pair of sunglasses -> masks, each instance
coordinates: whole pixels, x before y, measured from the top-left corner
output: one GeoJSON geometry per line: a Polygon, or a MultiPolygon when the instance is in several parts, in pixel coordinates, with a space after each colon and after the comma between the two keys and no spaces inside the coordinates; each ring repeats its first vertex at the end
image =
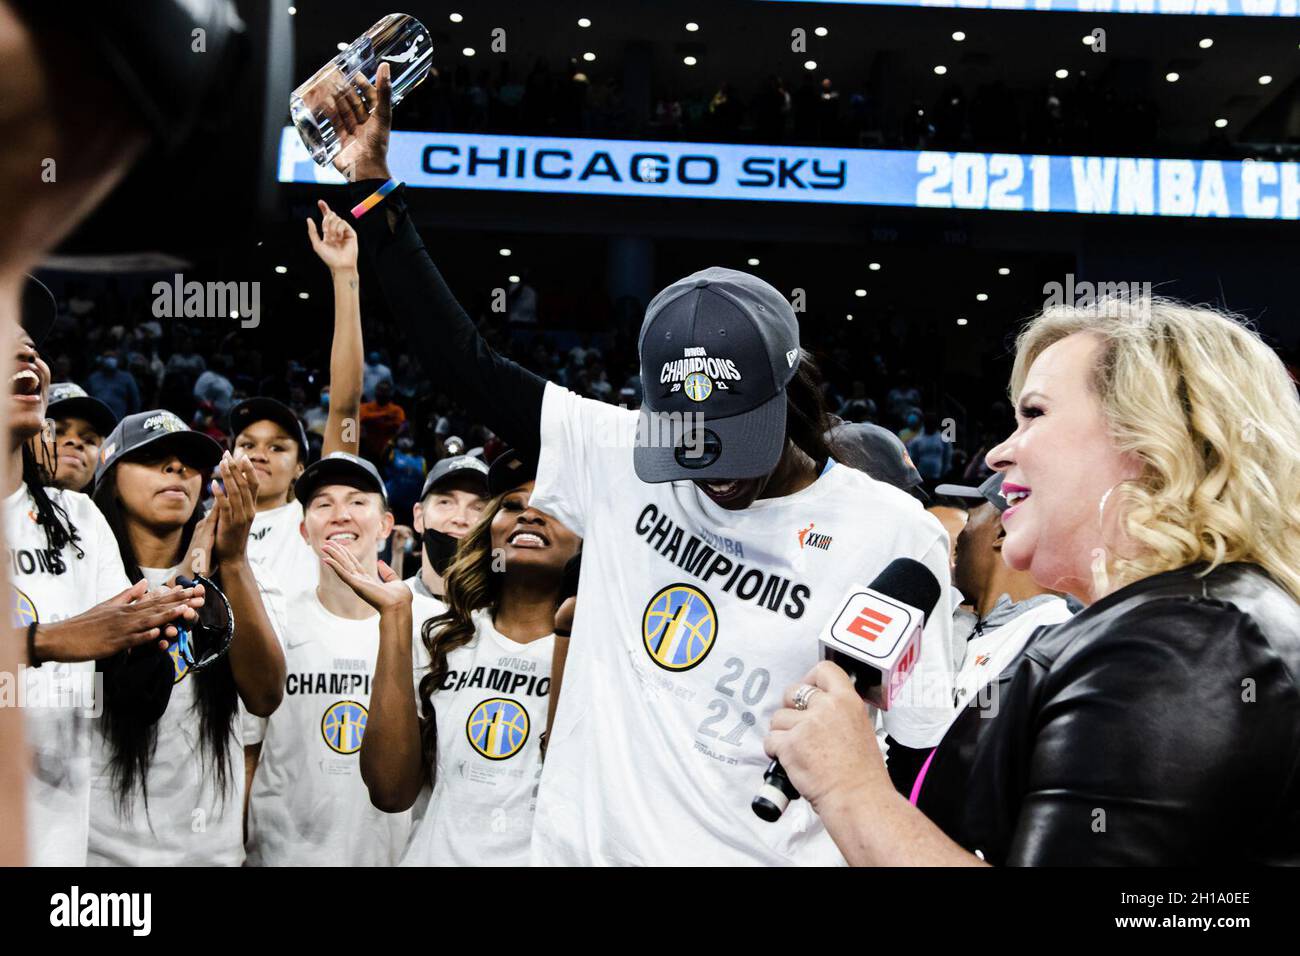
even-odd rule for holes
{"type": "Polygon", "coordinates": [[[198,609],[198,620],[193,622],[177,622],[177,642],[179,655],[191,671],[198,672],[210,666],[226,655],[233,639],[234,621],[229,601],[221,590],[209,578],[196,574],[193,580],[179,575],[176,580],[179,585],[189,588],[201,585],[204,589],[204,605],[198,609]]]}

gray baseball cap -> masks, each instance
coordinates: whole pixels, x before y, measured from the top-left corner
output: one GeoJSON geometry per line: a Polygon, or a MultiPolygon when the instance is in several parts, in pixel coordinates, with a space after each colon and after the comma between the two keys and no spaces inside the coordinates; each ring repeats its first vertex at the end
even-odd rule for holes
{"type": "Polygon", "coordinates": [[[192,430],[175,414],[162,408],[126,416],[114,428],[101,447],[95,478],[97,484],[101,482],[105,474],[122,458],[148,446],[164,445],[173,450],[192,467],[204,471],[214,468],[222,458],[223,450],[217,442],[206,434],[192,430]]]}
{"type": "Polygon", "coordinates": [[[786,388],[796,373],[799,360],[799,328],[792,306],[779,291],[754,275],[714,266],[679,280],[660,292],[649,304],[639,338],[640,367],[644,393],[633,463],[639,479],[648,482],[707,479],[745,479],[768,474],[777,464],[786,444],[786,388]]]}
{"type": "Polygon", "coordinates": [[[316,490],[325,485],[338,484],[357,488],[364,491],[379,493],[387,506],[388,499],[385,485],[376,467],[366,459],[346,452],[336,451],[319,459],[307,467],[294,484],[294,494],[302,505],[307,506],[316,490]]]}
{"type": "Polygon", "coordinates": [[[89,395],[80,385],[70,382],[51,383],[49,390],[46,417],[53,419],[76,417],[89,422],[102,437],[112,432],[117,422],[117,417],[106,403],[89,395]]]}
{"type": "Polygon", "coordinates": [[[454,477],[471,480],[484,498],[488,495],[488,466],[484,461],[471,455],[457,455],[438,460],[427,474],[420,496],[421,501],[446,480],[454,477]]]}
{"type": "Polygon", "coordinates": [[[992,504],[1000,512],[1007,511],[1008,505],[1001,492],[1003,475],[1000,471],[987,478],[979,487],[953,484],[939,484],[935,490],[936,496],[947,496],[972,499],[980,499],[992,504]]]}
{"type": "Polygon", "coordinates": [[[881,426],[870,423],[852,423],[844,422],[830,429],[826,436],[833,449],[834,457],[844,465],[862,471],[875,479],[908,491],[922,484],[923,480],[910,458],[905,445],[894,433],[881,426]]]}

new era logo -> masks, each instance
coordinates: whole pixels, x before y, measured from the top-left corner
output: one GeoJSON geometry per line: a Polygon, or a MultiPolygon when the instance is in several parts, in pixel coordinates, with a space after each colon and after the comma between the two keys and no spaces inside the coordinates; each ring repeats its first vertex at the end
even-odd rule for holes
{"type": "Polygon", "coordinates": [[[791,349],[786,352],[786,357],[789,367],[793,368],[798,357],[798,349],[791,349]]]}

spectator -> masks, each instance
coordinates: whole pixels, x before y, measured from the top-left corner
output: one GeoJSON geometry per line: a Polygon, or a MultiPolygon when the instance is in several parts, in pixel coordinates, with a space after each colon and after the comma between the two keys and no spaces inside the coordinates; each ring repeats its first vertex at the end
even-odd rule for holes
{"type": "Polygon", "coordinates": [[[193,340],[189,334],[184,333],[179,336],[177,347],[164,367],[166,372],[178,372],[187,374],[192,382],[206,369],[206,363],[203,357],[195,351],[193,340]]]}
{"type": "Polygon", "coordinates": [[[119,420],[140,410],[141,400],[139,389],[135,379],[118,365],[119,357],[115,351],[109,351],[100,356],[98,367],[87,379],[86,386],[88,393],[104,402],[119,420]]]}
{"type": "Polygon", "coordinates": [[[926,481],[934,483],[945,477],[952,464],[952,443],[940,432],[938,416],[934,413],[928,411],[923,417],[923,431],[906,443],[910,455],[918,470],[926,481]]]}
{"type": "Polygon", "coordinates": [[[201,405],[210,404],[219,416],[224,416],[229,410],[233,403],[234,388],[229,378],[221,372],[230,370],[231,364],[230,355],[219,355],[214,358],[214,368],[203,371],[196,380],[193,391],[194,397],[201,405]]]}
{"type": "Polygon", "coordinates": [[[387,381],[390,387],[390,396],[393,383],[393,377],[391,369],[385,364],[379,351],[371,351],[367,357],[363,371],[363,400],[369,401],[376,397],[376,388],[381,381],[387,381]]]}
{"type": "Polygon", "coordinates": [[[375,400],[362,403],[360,407],[361,431],[360,445],[363,456],[375,463],[381,462],[388,444],[394,439],[406,419],[405,411],[392,400],[393,387],[391,378],[380,379],[375,388],[375,400]]]}

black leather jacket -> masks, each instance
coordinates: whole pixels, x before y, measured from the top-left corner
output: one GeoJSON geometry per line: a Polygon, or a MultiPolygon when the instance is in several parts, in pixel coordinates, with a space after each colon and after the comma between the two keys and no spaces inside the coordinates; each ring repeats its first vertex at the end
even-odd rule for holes
{"type": "Polygon", "coordinates": [[[1111,594],[1061,625],[1037,631],[1019,657],[998,677],[986,699],[974,701],[958,716],[938,747],[921,784],[917,806],[955,841],[996,865],[1115,865],[1300,864],[1300,605],[1257,566],[1232,563],[1199,578],[1194,567],[1148,577],[1111,594]]]}

